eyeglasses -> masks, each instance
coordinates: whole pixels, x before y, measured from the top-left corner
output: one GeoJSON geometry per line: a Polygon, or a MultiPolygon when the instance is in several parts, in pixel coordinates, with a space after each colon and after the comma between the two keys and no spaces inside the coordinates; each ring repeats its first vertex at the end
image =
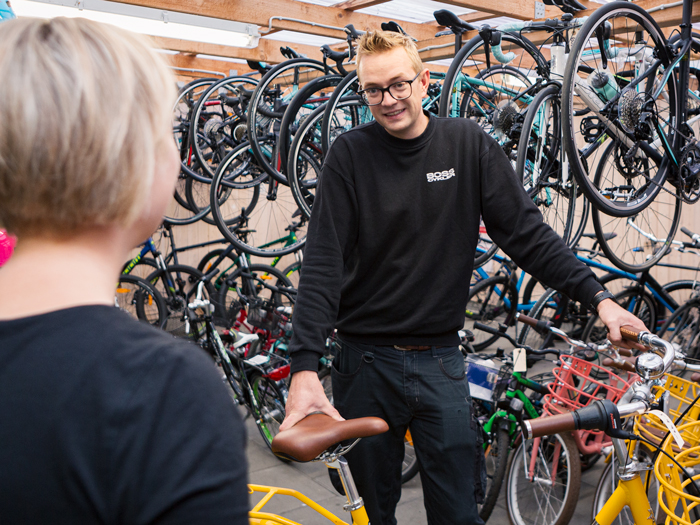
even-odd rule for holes
{"type": "Polygon", "coordinates": [[[373,87],[358,91],[365,103],[369,106],[373,106],[381,104],[383,100],[385,92],[388,92],[394,99],[398,101],[406,99],[410,97],[412,93],[412,83],[419,77],[421,73],[418,73],[411,81],[407,80],[396,82],[384,88],[373,87]]]}

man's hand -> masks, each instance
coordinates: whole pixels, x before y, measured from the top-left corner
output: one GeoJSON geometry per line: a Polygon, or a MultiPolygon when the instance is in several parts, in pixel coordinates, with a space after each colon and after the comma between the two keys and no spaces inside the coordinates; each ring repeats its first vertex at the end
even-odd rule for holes
{"type": "Polygon", "coordinates": [[[649,331],[642,321],[631,313],[620,306],[611,299],[605,299],[598,305],[597,309],[599,317],[608,329],[608,338],[612,344],[624,348],[644,350],[644,346],[623,339],[620,333],[620,328],[624,326],[636,331],[649,331]]]}
{"type": "Polygon", "coordinates": [[[301,371],[293,374],[286,405],[286,415],[284,421],[280,427],[280,431],[290,428],[302,419],[308,415],[315,412],[322,412],[330,416],[339,421],[344,420],[333,406],[329,402],[316,372],[312,371],[301,371]]]}

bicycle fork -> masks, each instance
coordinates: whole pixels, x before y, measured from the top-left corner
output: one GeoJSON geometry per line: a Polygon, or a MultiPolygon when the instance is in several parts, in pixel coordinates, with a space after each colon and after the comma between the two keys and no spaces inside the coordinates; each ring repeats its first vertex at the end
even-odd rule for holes
{"type": "Polygon", "coordinates": [[[523,443],[523,455],[524,459],[523,463],[526,477],[530,482],[536,482],[550,486],[554,485],[557,473],[559,460],[562,446],[558,440],[555,440],[554,451],[552,463],[552,471],[550,472],[544,457],[544,453],[541,449],[541,438],[535,438],[533,441],[532,453],[528,462],[525,443],[523,443]],[[545,477],[535,476],[538,459],[539,458],[544,471],[545,477]]]}

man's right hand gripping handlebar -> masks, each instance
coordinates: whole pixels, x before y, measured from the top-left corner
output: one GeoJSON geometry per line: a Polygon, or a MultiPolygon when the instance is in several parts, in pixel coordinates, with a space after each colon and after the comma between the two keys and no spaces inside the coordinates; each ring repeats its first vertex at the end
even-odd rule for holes
{"type": "Polygon", "coordinates": [[[300,371],[295,373],[292,377],[285,409],[286,413],[285,419],[280,427],[280,431],[290,428],[309,414],[322,412],[339,421],[345,420],[331,404],[326,396],[322,385],[315,371],[300,371]]]}
{"type": "Polygon", "coordinates": [[[631,415],[645,413],[649,408],[652,400],[649,389],[650,382],[658,378],[672,366],[675,356],[675,351],[672,345],[647,332],[636,332],[623,327],[620,334],[628,340],[641,343],[654,354],[653,358],[647,359],[637,365],[637,371],[642,381],[635,386],[632,397],[624,396],[632,402],[617,405],[609,400],[598,400],[585,407],[570,412],[523,421],[522,426],[525,437],[529,439],[564,432],[579,430],[600,430],[614,438],[627,439],[635,439],[634,435],[622,429],[621,419],[631,415]]]}

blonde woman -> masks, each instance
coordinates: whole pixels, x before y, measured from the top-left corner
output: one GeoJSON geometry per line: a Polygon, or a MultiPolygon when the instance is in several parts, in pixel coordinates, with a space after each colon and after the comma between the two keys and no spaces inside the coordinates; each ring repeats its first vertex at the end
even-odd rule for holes
{"type": "Polygon", "coordinates": [[[214,365],[201,349],[133,320],[114,306],[115,281],[128,252],[156,228],[171,197],[180,164],[169,128],[175,83],[164,62],[145,39],[116,28],[81,19],[56,18],[52,20],[18,19],[0,23],[0,225],[19,238],[15,253],[0,273],[0,519],[4,523],[246,523],[247,501],[243,429],[214,365]]]}

